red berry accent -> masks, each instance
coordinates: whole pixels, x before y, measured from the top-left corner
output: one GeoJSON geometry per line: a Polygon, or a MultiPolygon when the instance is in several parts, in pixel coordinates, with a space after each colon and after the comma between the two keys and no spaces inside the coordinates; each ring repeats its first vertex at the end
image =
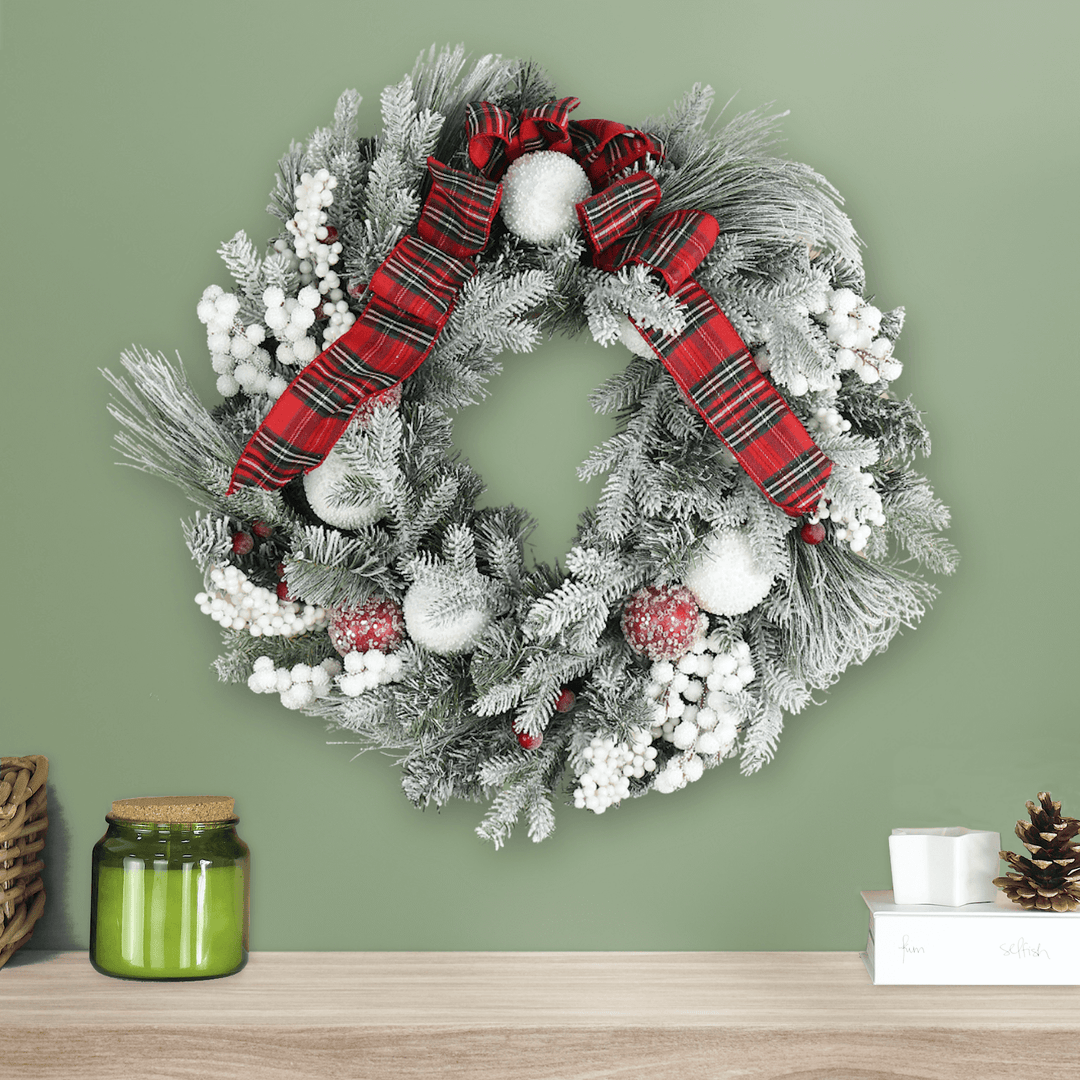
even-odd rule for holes
{"type": "Polygon", "coordinates": [[[693,643],[700,609],[691,592],[684,586],[647,586],[633,595],[624,608],[622,620],[622,629],[627,641],[633,650],[654,660],[674,660],[686,653],[693,643]]]}
{"type": "Polygon", "coordinates": [[[800,530],[801,539],[807,544],[814,545],[821,543],[825,539],[826,533],[824,525],[819,522],[813,523],[808,522],[803,524],[800,530]]]}
{"type": "Polygon", "coordinates": [[[366,652],[373,649],[386,653],[392,652],[401,644],[404,634],[404,619],[400,606],[390,599],[375,597],[357,608],[340,611],[334,615],[328,630],[330,640],[339,654],[343,656],[352,651],[366,652]]]}
{"type": "Polygon", "coordinates": [[[282,580],[277,583],[276,592],[279,599],[283,601],[290,601],[293,599],[288,590],[288,586],[286,580],[282,580]]]}
{"type": "Polygon", "coordinates": [[[276,575],[280,578],[284,578],[286,573],[286,568],[284,562],[279,562],[275,568],[276,575]]]}
{"type": "Polygon", "coordinates": [[[255,521],[252,526],[252,531],[259,539],[267,539],[273,535],[273,528],[266,523],[261,521],[255,521]]]}
{"type": "Polygon", "coordinates": [[[515,735],[518,742],[524,749],[529,750],[538,748],[543,743],[543,734],[538,732],[535,736],[524,731],[517,731],[515,728],[515,735]]]}
{"type": "Polygon", "coordinates": [[[250,533],[240,531],[233,534],[232,541],[232,549],[235,554],[242,555],[250,554],[254,547],[254,540],[250,533]]]}
{"type": "Polygon", "coordinates": [[[563,688],[558,697],[555,704],[555,711],[559,713],[567,713],[573,708],[576,700],[576,696],[572,691],[567,688],[563,688]]]}
{"type": "Polygon", "coordinates": [[[353,284],[347,290],[349,295],[355,298],[360,298],[368,288],[368,281],[361,281],[353,284]]]}
{"type": "Polygon", "coordinates": [[[338,230],[332,226],[326,226],[327,230],[327,235],[325,239],[319,242],[329,245],[331,245],[338,239],[338,230]]]}

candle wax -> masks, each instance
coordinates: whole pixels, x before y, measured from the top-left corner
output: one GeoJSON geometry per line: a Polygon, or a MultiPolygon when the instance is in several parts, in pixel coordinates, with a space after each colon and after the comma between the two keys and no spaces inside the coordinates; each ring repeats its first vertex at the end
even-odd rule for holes
{"type": "Polygon", "coordinates": [[[244,946],[244,876],[242,865],[213,867],[194,861],[171,865],[165,860],[146,861],[128,857],[122,867],[100,866],[98,872],[95,947],[95,965],[112,974],[137,978],[193,978],[229,974],[242,964],[244,946]]]}

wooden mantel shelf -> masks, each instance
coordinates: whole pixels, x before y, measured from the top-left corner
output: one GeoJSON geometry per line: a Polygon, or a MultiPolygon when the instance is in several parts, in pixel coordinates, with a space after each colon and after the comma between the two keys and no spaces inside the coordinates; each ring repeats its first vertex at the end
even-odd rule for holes
{"type": "Polygon", "coordinates": [[[676,1077],[680,1080],[1012,1080],[1024,1076],[1080,1077],[1080,987],[874,987],[856,953],[255,953],[243,971],[229,978],[187,983],[130,982],[100,976],[81,952],[48,953],[23,950],[0,973],[0,1076],[53,1080],[152,1078],[307,1080],[455,1077],[464,1080],[630,1080],[676,1077]]]}

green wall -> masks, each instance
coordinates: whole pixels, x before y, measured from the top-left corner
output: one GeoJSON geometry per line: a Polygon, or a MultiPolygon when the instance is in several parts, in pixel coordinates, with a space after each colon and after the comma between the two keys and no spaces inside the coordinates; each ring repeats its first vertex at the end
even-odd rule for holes
{"type": "MultiPolygon", "coordinates": [[[[0,753],[50,756],[49,904],[34,947],[86,947],[90,852],[112,799],[146,793],[234,793],[254,859],[252,943],[255,949],[858,949],[866,930],[859,889],[889,887],[886,837],[892,827],[958,824],[1010,832],[1026,801],[1047,787],[1080,817],[1080,754],[1075,730],[1076,472],[1077,6],[1070,4],[588,2],[186,3],[9,1],[0,10],[0,128],[3,240],[4,629],[0,753]],[[925,410],[935,443],[926,471],[952,510],[963,564],[920,629],[841,681],[824,705],[790,721],[775,762],[750,779],[728,765],[675,796],[651,795],[600,817],[561,807],[555,837],[536,847],[522,835],[498,854],[471,833],[482,811],[471,803],[420,814],[403,799],[392,762],[349,746],[268,698],[215,682],[216,628],[191,602],[200,585],[177,524],[189,505],[170,487],[115,465],[102,368],[133,342],[183,357],[208,400],[213,381],[193,306],[206,284],[226,281],[214,248],[240,227],[262,239],[273,227],[262,213],[279,153],[328,119],[340,90],[360,89],[366,129],[376,127],[378,95],[430,44],[463,41],[471,51],[535,57],[589,115],[634,122],[662,112],[695,81],[709,82],[736,109],[787,108],[785,153],[814,165],[838,186],[866,244],[869,286],[882,306],[907,305],[901,388],[925,410]]],[[[489,403],[461,419],[460,443],[489,479],[494,500],[524,503],[542,520],[535,549],[548,560],[565,550],[578,513],[596,496],[576,483],[572,467],[604,432],[583,397],[618,358],[581,339],[512,358],[489,403]],[[556,479],[542,489],[537,466],[550,460],[556,479]]]]}

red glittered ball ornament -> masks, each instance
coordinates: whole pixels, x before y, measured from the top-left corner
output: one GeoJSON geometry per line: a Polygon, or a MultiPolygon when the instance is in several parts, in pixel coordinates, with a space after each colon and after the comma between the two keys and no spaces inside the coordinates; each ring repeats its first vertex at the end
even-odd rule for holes
{"type": "Polygon", "coordinates": [[[819,522],[812,523],[808,522],[803,524],[800,530],[801,539],[807,544],[814,545],[821,543],[825,538],[826,532],[825,527],[819,522]]]}
{"type": "Polygon", "coordinates": [[[634,651],[654,660],[674,660],[685,654],[693,644],[700,609],[692,593],[684,586],[647,586],[633,595],[623,609],[622,628],[627,641],[634,651]]]}
{"type": "Polygon", "coordinates": [[[340,611],[334,615],[328,629],[330,640],[339,654],[344,656],[353,651],[366,652],[373,649],[386,654],[393,651],[402,643],[404,632],[404,621],[402,610],[398,604],[388,598],[372,598],[359,607],[340,611]]]}

